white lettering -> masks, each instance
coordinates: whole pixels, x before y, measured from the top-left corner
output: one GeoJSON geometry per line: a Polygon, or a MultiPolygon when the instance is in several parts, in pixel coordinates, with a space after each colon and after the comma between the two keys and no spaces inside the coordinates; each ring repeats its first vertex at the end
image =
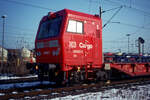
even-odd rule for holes
{"type": "MultiPolygon", "coordinates": [[[[80,47],[78,48],[87,48],[87,50],[89,50],[93,48],[93,45],[91,44],[85,44],[81,42],[80,42],[78,46],[80,47]]],[[[76,48],[77,47],[77,43],[74,41],[69,41],[69,48],[76,48]]]]}
{"type": "Polygon", "coordinates": [[[93,48],[93,45],[91,44],[83,44],[81,41],[79,44],[80,49],[81,48],[87,48],[89,50],[93,48]]]}
{"type": "Polygon", "coordinates": [[[86,48],[86,45],[81,42],[79,44],[80,49],[81,48],[86,48]]]}
{"type": "Polygon", "coordinates": [[[76,48],[76,42],[74,41],[69,41],[69,47],[72,48],[76,48]]]}

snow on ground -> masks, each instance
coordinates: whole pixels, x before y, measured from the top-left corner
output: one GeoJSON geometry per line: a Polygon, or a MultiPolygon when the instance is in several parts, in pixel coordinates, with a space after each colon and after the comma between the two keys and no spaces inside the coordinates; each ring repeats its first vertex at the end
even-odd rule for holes
{"type": "MultiPolygon", "coordinates": [[[[99,92],[90,93],[92,92],[90,92],[85,94],[75,95],[74,96],[72,95],[67,96],[63,97],[60,97],[52,99],[53,100],[150,100],[150,84],[146,85],[137,86],[139,85],[137,85],[129,87],[128,88],[124,87],[117,89],[112,89],[99,92]]],[[[5,89],[17,87],[26,87],[33,86],[41,84],[41,82],[27,82],[23,83],[19,83],[9,84],[4,84],[0,85],[0,89],[5,89]]],[[[0,80],[17,79],[22,78],[26,78],[37,77],[37,75],[31,75],[23,77],[18,77],[10,75],[0,75],[0,80]]],[[[43,84],[54,84],[56,83],[47,82],[49,81],[44,81],[43,84]]],[[[4,93],[0,93],[0,95],[5,95],[4,93]]],[[[39,90],[37,89],[37,91],[41,91],[39,90]]],[[[29,91],[24,91],[27,92],[29,91]]]]}
{"type": "Polygon", "coordinates": [[[4,75],[0,75],[0,80],[4,80],[15,79],[26,78],[30,78],[39,77],[36,75],[29,75],[22,77],[14,76],[10,74],[6,74],[4,75]]]}
{"type": "MultiPolygon", "coordinates": [[[[6,89],[13,88],[26,87],[36,86],[42,84],[46,85],[50,84],[54,84],[56,83],[47,81],[39,82],[41,81],[38,81],[34,82],[30,82],[16,83],[4,84],[0,84],[0,89],[6,89]]],[[[36,75],[29,75],[22,77],[15,76],[11,74],[2,74],[4,75],[0,74],[0,80],[6,80],[17,79],[28,78],[32,78],[36,77],[35,78],[39,76],[36,75]]],[[[0,93],[0,95],[4,95],[2,94],[0,93]]]]}
{"type": "Polygon", "coordinates": [[[56,84],[54,82],[44,81],[42,83],[39,81],[37,82],[30,82],[18,83],[6,84],[2,84],[0,85],[0,89],[8,89],[13,88],[26,87],[36,86],[42,84],[48,85],[49,84],[56,84]]]}
{"type": "Polygon", "coordinates": [[[106,90],[102,92],[89,93],[77,95],[73,96],[71,95],[63,97],[55,98],[51,100],[150,100],[150,83],[149,85],[135,86],[129,87],[127,88],[123,87],[119,89],[114,89],[106,90]]]}
{"type": "MultiPolygon", "coordinates": [[[[30,82],[18,83],[14,83],[10,84],[12,83],[8,84],[0,84],[0,89],[7,89],[16,87],[20,88],[18,87],[27,87],[36,86],[42,84],[54,84],[54,82],[44,81],[42,83],[39,81],[35,82],[30,82]]],[[[0,78],[0,80],[5,80],[16,79],[29,78],[34,78],[35,76],[35,78],[39,76],[35,75],[29,75],[21,77],[16,76],[9,74],[4,74],[2,75],[1,73],[0,78]]]]}

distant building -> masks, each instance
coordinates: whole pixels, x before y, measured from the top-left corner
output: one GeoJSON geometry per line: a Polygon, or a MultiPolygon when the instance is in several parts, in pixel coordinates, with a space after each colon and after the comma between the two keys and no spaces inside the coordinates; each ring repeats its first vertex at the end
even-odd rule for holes
{"type": "MultiPolygon", "coordinates": [[[[8,56],[8,52],[7,49],[3,48],[3,61],[7,61],[8,56]]],[[[2,59],[2,46],[0,46],[0,62],[2,59]]]]}

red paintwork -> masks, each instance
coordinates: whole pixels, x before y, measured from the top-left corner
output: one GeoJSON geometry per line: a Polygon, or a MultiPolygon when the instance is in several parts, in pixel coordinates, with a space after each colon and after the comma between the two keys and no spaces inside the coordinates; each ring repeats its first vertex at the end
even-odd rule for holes
{"type": "MultiPolygon", "coordinates": [[[[102,56],[102,23],[101,19],[97,16],[92,15],[79,12],[66,9],[65,9],[55,13],[49,13],[52,15],[43,17],[43,18],[40,23],[39,27],[40,27],[42,22],[56,17],[57,16],[62,16],[62,22],[60,30],[60,34],[56,37],[46,39],[38,40],[37,37],[39,33],[40,29],[38,29],[38,30],[35,42],[35,48],[37,53],[41,54],[36,56],[37,63],[57,64],[61,64],[61,70],[64,71],[68,71],[74,68],[74,66],[77,70],[77,67],[85,67],[86,75],[88,71],[89,66],[91,68],[103,68],[102,63],[103,65],[102,56]],[[83,34],[79,34],[66,31],[68,25],[69,19],[79,21],[83,23],[83,34]],[[37,45],[42,42],[42,48],[38,48],[37,45]],[[54,47],[49,47],[52,45],[48,42],[52,42],[53,40],[54,47]]],[[[144,63],[137,63],[133,73],[133,67],[132,69],[131,63],[110,63],[110,67],[118,70],[131,76],[148,75],[150,75],[150,67],[146,73],[146,68],[144,63]]]]}
{"type": "Polygon", "coordinates": [[[137,76],[150,75],[150,67],[149,67],[147,72],[146,70],[146,66],[144,65],[148,63],[134,63],[131,64],[136,64],[135,65],[134,71],[132,65],[130,64],[132,63],[114,63],[110,63],[111,68],[114,68],[121,71],[122,72],[127,74],[131,76],[137,76]]]}
{"type": "MultiPolygon", "coordinates": [[[[41,40],[37,40],[37,36],[35,42],[35,44],[36,52],[40,52],[42,54],[39,56],[37,56],[37,61],[38,63],[42,63],[57,64],[57,63],[61,64],[61,66],[63,71],[67,71],[72,69],[72,66],[81,66],[93,65],[90,67],[97,68],[101,68],[102,62],[102,23],[101,19],[97,16],[87,14],[70,10],[66,9],[65,9],[55,13],[52,13],[63,17],[60,31],[60,35],[54,38],[50,38],[41,40]],[[82,34],[72,33],[67,31],[66,32],[69,19],[70,19],[83,22],[83,24],[84,30],[83,28],[84,33],[82,34]],[[49,45],[49,41],[53,41],[51,40],[57,40],[59,46],[57,47],[49,47],[46,45],[49,45]],[[59,52],[59,54],[57,56],[53,56],[52,53],[53,51],[57,51],[58,47],[60,49],[59,52]],[[37,43],[43,43],[44,45],[44,47],[39,49],[38,47],[37,49],[37,43]],[[76,43],[76,47],[73,47],[69,46],[73,43],[76,43]],[[45,51],[45,55],[44,53],[45,51]]],[[[39,27],[43,21],[47,20],[47,19],[46,15],[41,21],[39,27]]],[[[40,30],[38,30],[37,34],[38,34],[40,30]]]]}

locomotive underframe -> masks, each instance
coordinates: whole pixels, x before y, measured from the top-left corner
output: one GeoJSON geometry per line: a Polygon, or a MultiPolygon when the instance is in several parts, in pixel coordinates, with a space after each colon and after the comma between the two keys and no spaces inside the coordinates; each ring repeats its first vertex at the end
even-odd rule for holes
{"type": "Polygon", "coordinates": [[[60,85],[61,84],[67,84],[82,83],[89,82],[106,81],[112,79],[119,79],[127,77],[132,77],[141,76],[150,75],[150,64],[148,63],[112,63],[106,63],[102,65],[102,68],[93,68],[91,64],[91,66],[87,65],[81,66],[69,66],[73,68],[72,69],[67,71],[63,71],[61,70],[61,66],[58,64],[54,64],[57,66],[50,69],[49,64],[33,64],[29,66],[35,66],[31,68],[37,73],[39,78],[41,81],[45,80],[45,79],[50,81],[55,82],[60,85]],[[38,69],[36,68],[38,65],[38,69]]]}
{"type": "Polygon", "coordinates": [[[36,63],[32,64],[31,63],[27,65],[28,69],[32,69],[32,72],[37,72],[35,73],[39,75],[38,76],[41,81],[46,80],[52,81],[57,83],[59,84],[63,84],[70,83],[68,84],[76,83],[80,83],[89,82],[98,81],[102,80],[103,81],[108,79],[108,71],[104,70],[104,68],[91,68],[93,67],[88,65],[80,66],[69,66],[73,68],[72,69],[67,71],[63,71],[61,70],[61,66],[58,64],[54,64],[57,66],[54,68],[55,67],[51,68],[50,69],[49,64],[34,64],[36,63]],[[37,67],[38,65],[38,69],[37,67]]]}

